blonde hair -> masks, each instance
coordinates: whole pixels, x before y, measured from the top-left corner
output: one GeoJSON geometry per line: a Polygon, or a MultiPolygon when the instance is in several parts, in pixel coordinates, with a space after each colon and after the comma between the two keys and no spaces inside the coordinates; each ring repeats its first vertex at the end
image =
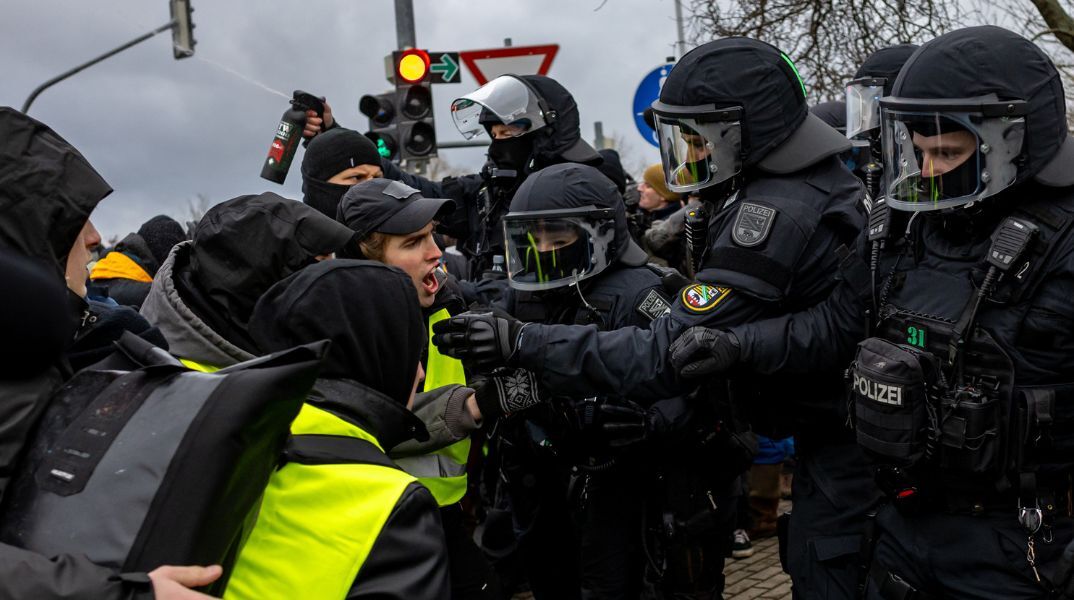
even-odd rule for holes
{"type": "Polygon", "coordinates": [[[388,235],[380,232],[373,232],[367,237],[359,242],[359,247],[363,255],[368,259],[383,262],[386,244],[389,237],[388,235]]]}

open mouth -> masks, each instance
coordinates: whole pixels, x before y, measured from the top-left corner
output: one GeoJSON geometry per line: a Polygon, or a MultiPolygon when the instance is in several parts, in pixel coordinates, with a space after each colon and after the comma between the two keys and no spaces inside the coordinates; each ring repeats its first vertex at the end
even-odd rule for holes
{"type": "Polygon", "coordinates": [[[435,295],[440,288],[441,284],[441,280],[438,274],[439,269],[435,267],[430,270],[422,280],[422,289],[429,295],[435,295]]]}

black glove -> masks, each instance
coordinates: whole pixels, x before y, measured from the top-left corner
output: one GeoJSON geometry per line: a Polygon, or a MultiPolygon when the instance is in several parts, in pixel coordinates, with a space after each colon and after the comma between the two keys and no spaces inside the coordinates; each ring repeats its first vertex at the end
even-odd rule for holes
{"type": "Polygon", "coordinates": [[[715,374],[722,374],[738,363],[741,357],[741,351],[738,339],[733,333],[696,326],[686,330],[669,348],[669,354],[672,365],[683,378],[695,378],[715,374]]]}
{"type": "Polygon", "coordinates": [[[516,349],[521,332],[525,324],[512,318],[494,316],[492,313],[467,312],[433,324],[433,341],[441,353],[463,361],[466,368],[479,373],[488,373],[498,368],[507,366],[516,349]]]}
{"type": "Polygon", "coordinates": [[[501,369],[492,376],[485,378],[478,378],[470,383],[476,388],[476,399],[484,420],[490,420],[508,414],[524,410],[541,401],[537,379],[531,372],[523,369],[501,369]]]}
{"type": "Polygon", "coordinates": [[[600,412],[599,422],[604,438],[611,447],[622,447],[638,444],[659,437],[669,429],[667,422],[659,411],[644,408],[637,404],[629,401],[625,404],[618,404],[602,403],[599,408],[600,412]]]}

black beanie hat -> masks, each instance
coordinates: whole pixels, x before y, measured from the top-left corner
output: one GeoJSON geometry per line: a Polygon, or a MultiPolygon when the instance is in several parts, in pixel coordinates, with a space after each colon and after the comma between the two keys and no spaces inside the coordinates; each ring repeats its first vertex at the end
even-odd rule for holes
{"type": "Polygon", "coordinates": [[[344,170],[364,164],[380,166],[381,158],[374,143],[364,135],[355,131],[343,128],[335,128],[317,135],[309,144],[304,155],[301,170],[304,178],[325,181],[344,170]]]}
{"type": "Polygon", "coordinates": [[[136,233],[143,238],[150,252],[158,265],[163,264],[174,245],[186,240],[186,234],[182,226],[176,220],[164,215],[158,215],[144,223],[136,233]]]}

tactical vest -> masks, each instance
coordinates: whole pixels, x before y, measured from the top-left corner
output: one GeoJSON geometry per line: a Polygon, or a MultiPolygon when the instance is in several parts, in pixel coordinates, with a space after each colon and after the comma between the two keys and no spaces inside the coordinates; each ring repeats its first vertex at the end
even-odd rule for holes
{"type": "MultiPolygon", "coordinates": [[[[654,309],[649,295],[638,306],[626,307],[620,303],[632,302],[644,279],[654,275],[652,282],[658,282],[663,272],[653,267],[637,267],[605,271],[597,278],[582,283],[581,296],[576,288],[563,288],[550,294],[515,291],[511,314],[521,321],[551,324],[593,325],[601,332],[653,320],[660,309],[654,309]]],[[[614,397],[599,397],[581,398],[554,395],[543,402],[510,419],[504,428],[512,438],[526,440],[533,454],[566,465],[590,469],[610,468],[614,463],[613,457],[620,453],[607,447],[597,421],[600,403],[621,401],[614,397]]],[[[660,306],[670,306],[666,298],[660,296],[660,306]]],[[[655,287],[650,294],[657,294],[655,287]]]]}
{"type": "Polygon", "coordinates": [[[286,462],[270,479],[255,526],[235,565],[224,599],[298,598],[341,599],[346,597],[386,522],[405,491],[416,479],[402,471],[387,459],[378,441],[368,432],[326,411],[306,403],[292,425],[293,436],[284,454],[286,462]]]}
{"type": "MultiPolygon", "coordinates": [[[[468,437],[428,455],[400,458],[395,461],[403,470],[414,476],[429,489],[440,506],[448,506],[459,502],[466,494],[468,482],[466,470],[471,447],[471,438],[468,437]]],[[[429,317],[428,330],[430,337],[426,370],[426,377],[421,391],[428,391],[450,385],[466,385],[466,375],[461,361],[442,355],[431,339],[434,324],[451,316],[447,309],[441,309],[429,317]]]]}
{"type": "Polygon", "coordinates": [[[1035,502],[1045,510],[1070,512],[1069,506],[1058,506],[1056,495],[1066,495],[1074,462],[1074,372],[1064,381],[1047,385],[1032,385],[1019,381],[1011,354],[1022,342],[1025,316],[1059,249],[1074,232],[1074,212],[1061,203],[1036,202],[1020,206],[1012,216],[1039,230],[1023,252],[1007,260],[1004,248],[1014,230],[1006,219],[994,233],[987,254],[965,269],[946,269],[944,262],[929,265],[911,240],[898,240],[897,249],[873,260],[879,281],[874,335],[861,343],[848,375],[850,410],[859,444],[881,464],[878,483],[899,506],[917,509],[927,504],[948,510],[977,512],[993,508],[1032,507],[1035,502]],[[986,259],[1009,265],[1003,272],[986,259]]]}

